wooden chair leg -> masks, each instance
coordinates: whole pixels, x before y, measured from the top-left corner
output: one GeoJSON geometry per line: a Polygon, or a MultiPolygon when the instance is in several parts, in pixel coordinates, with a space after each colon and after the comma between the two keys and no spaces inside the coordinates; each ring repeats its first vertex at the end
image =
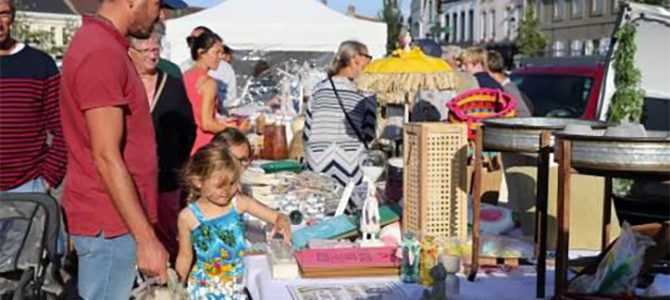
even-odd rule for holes
{"type": "Polygon", "coordinates": [[[612,177],[605,177],[604,201],[603,210],[602,236],[601,243],[601,251],[604,251],[610,242],[611,219],[612,201],[612,177]]]}
{"type": "Polygon", "coordinates": [[[567,291],[567,277],[569,242],[570,197],[571,187],[570,188],[571,178],[571,142],[566,140],[560,140],[558,155],[559,155],[558,186],[557,209],[558,234],[556,254],[555,289],[555,298],[560,299],[563,294],[567,291]]]}
{"type": "Polygon", "coordinates": [[[483,166],[482,161],[481,152],[483,148],[482,135],[482,129],[478,127],[476,134],[474,152],[475,161],[474,166],[473,175],[473,215],[472,238],[472,259],[470,272],[468,278],[469,282],[475,280],[479,265],[479,242],[480,220],[481,189],[482,171],[483,166]]]}
{"type": "Polygon", "coordinates": [[[546,272],[546,259],[547,237],[547,221],[548,215],[547,211],[550,155],[551,150],[550,143],[551,133],[545,130],[540,137],[540,151],[538,155],[537,168],[536,197],[537,197],[536,206],[536,236],[535,244],[537,264],[537,271],[536,294],[536,298],[544,298],[545,294],[546,272]]]}

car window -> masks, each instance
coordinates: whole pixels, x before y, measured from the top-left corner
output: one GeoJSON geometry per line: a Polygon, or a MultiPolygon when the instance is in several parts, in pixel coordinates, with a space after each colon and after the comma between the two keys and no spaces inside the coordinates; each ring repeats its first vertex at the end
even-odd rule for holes
{"type": "Polygon", "coordinates": [[[534,110],[534,116],[576,117],[582,117],[590,96],[594,80],[590,77],[559,74],[512,74],[511,79],[528,98],[532,101],[534,110]]]}

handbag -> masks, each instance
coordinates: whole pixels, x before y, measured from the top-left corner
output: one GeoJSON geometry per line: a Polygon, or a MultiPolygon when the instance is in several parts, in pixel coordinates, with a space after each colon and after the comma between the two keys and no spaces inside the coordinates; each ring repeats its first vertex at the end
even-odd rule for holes
{"type": "Polygon", "coordinates": [[[338,101],[338,103],[342,111],[345,116],[345,118],[354,131],[357,136],[359,140],[364,146],[366,150],[369,150],[369,148],[357,126],[354,123],[346,111],[343,104],[338,92],[335,86],[331,76],[328,76],[328,79],[331,85],[335,95],[338,101]]]}

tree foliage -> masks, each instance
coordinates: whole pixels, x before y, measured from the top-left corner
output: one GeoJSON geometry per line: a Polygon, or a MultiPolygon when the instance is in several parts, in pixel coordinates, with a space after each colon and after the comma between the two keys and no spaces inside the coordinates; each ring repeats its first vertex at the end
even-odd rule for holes
{"type": "Polygon", "coordinates": [[[608,113],[608,121],[614,124],[618,124],[622,122],[630,122],[639,123],[642,115],[642,109],[645,92],[640,88],[641,78],[640,70],[636,68],[634,59],[637,48],[635,41],[636,29],[634,24],[629,22],[621,26],[617,31],[614,36],[617,42],[613,56],[614,82],[616,90],[612,97],[611,107],[608,113]]]}
{"type": "Polygon", "coordinates": [[[526,4],[524,11],[524,17],[520,20],[516,35],[515,44],[521,53],[529,55],[535,55],[542,52],[545,48],[547,44],[547,41],[543,34],[539,31],[540,21],[535,12],[532,4],[526,4]]]}
{"type": "Polygon", "coordinates": [[[387,27],[387,42],[386,46],[387,50],[387,53],[390,53],[396,49],[396,43],[402,27],[399,5],[398,4],[398,0],[383,0],[383,5],[379,17],[382,21],[386,23],[387,27]]]}

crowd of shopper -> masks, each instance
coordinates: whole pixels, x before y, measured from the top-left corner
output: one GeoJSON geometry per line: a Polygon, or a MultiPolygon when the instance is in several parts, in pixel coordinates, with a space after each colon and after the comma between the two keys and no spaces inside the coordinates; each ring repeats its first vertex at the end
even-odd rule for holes
{"type": "MultiPolygon", "coordinates": [[[[61,235],[61,251],[67,240],[71,241],[78,260],[78,293],[82,299],[129,299],[137,271],[165,283],[168,265],[174,266],[194,297],[244,297],[244,233],[240,225],[242,214],[249,213],[272,224],[290,242],[290,226],[285,216],[240,193],[237,180],[251,160],[252,150],[245,135],[251,128],[250,122],[227,117],[225,106],[236,97],[235,73],[230,63],[233,51],[218,34],[203,26],[195,27],[187,39],[192,58],[179,66],[160,57],[162,37],[165,33],[164,10],[185,8],[186,4],[180,0],[102,1],[96,14],[83,17],[83,23],[72,39],[64,55],[61,74],[52,57],[13,38],[10,31],[17,11],[13,0],[0,0],[0,168],[0,192],[46,192],[63,184],[62,206],[67,220],[68,239],[61,235]]],[[[372,59],[365,44],[346,40],[340,46],[327,70],[327,77],[316,85],[312,99],[307,106],[303,138],[307,168],[333,177],[343,185],[363,181],[358,158],[375,137],[377,108],[375,96],[358,93],[353,81],[372,59]]],[[[504,73],[500,54],[477,48],[462,49],[452,46],[445,49],[444,58],[455,71],[461,82],[458,93],[481,87],[503,90],[519,100],[519,115],[531,115],[532,107],[504,73]]],[[[269,70],[260,64],[256,75],[260,77],[269,70]]]]}

